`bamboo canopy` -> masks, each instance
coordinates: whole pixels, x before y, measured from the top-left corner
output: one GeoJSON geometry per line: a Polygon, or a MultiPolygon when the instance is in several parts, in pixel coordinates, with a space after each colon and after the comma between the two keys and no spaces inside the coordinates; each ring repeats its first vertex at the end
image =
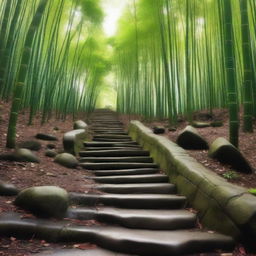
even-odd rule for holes
{"type": "Polygon", "coordinates": [[[170,123],[175,124],[181,115],[191,122],[195,111],[207,109],[211,113],[216,108],[228,108],[230,120],[230,141],[238,147],[239,119],[239,108],[243,107],[243,129],[247,132],[253,132],[253,119],[256,114],[256,0],[127,0],[127,5],[119,21],[117,34],[109,39],[103,33],[102,24],[104,19],[103,0],[0,0],[0,99],[12,102],[8,133],[7,147],[15,147],[16,126],[19,110],[30,109],[30,125],[38,112],[42,114],[42,123],[46,122],[54,115],[65,120],[66,115],[92,111],[96,106],[99,94],[104,90],[106,76],[111,72],[113,87],[110,91],[117,90],[117,111],[127,114],[138,114],[148,118],[168,118],[170,123]]]}

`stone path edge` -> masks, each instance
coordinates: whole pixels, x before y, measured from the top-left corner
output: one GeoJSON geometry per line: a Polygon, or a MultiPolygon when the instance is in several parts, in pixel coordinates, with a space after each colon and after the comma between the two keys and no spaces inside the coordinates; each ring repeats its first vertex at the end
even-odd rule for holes
{"type": "Polygon", "coordinates": [[[63,139],[63,144],[65,152],[75,155],[77,155],[79,151],[83,148],[83,141],[87,139],[88,139],[89,136],[88,129],[76,129],[78,130],[73,130],[68,132],[64,134],[63,139]]]}
{"type": "Polygon", "coordinates": [[[170,179],[177,187],[178,193],[187,197],[190,204],[194,208],[199,212],[199,217],[204,225],[209,228],[230,236],[238,240],[245,240],[250,243],[248,240],[255,241],[256,235],[256,197],[248,193],[246,189],[229,183],[224,179],[205,167],[192,157],[183,149],[173,142],[162,136],[156,135],[147,127],[135,120],[130,122],[128,131],[133,140],[137,141],[145,150],[149,150],[156,163],[160,165],[161,169],[165,170],[170,179]]]}

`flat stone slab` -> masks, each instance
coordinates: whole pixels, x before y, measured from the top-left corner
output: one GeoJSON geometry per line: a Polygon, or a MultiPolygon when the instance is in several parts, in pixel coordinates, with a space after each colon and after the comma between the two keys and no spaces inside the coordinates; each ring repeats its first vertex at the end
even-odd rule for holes
{"type": "Polygon", "coordinates": [[[122,175],[132,175],[147,174],[151,174],[158,173],[159,171],[159,169],[155,168],[143,168],[139,169],[133,169],[109,170],[105,170],[93,171],[93,174],[97,176],[105,176],[122,175]]]}
{"type": "Polygon", "coordinates": [[[161,194],[133,194],[129,195],[123,194],[106,194],[102,195],[90,194],[74,193],[70,193],[70,199],[73,203],[82,205],[91,206],[95,206],[101,204],[108,206],[112,206],[124,208],[141,209],[179,209],[184,207],[186,200],[184,196],[171,195],[161,194]]]}
{"type": "Polygon", "coordinates": [[[57,137],[51,134],[38,133],[35,137],[38,139],[42,140],[51,141],[57,141],[58,139],[57,137]]]}
{"type": "Polygon", "coordinates": [[[218,138],[212,143],[210,147],[209,154],[210,157],[218,159],[220,162],[224,163],[229,164],[235,169],[241,171],[239,172],[247,173],[251,173],[254,171],[253,170],[249,163],[239,150],[235,147],[228,141],[224,138],[220,137],[221,138],[218,138]]]}
{"type": "Polygon", "coordinates": [[[35,151],[39,151],[41,148],[41,143],[35,140],[27,140],[29,141],[24,141],[19,143],[18,146],[18,148],[24,148],[29,149],[35,151]]]}
{"type": "Polygon", "coordinates": [[[99,163],[116,162],[128,162],[145,163],[153,163],[153,159],[150,157],[138,157],[135,156],[131,157],[83,157],[79,159],[81,163],[82,162],[92,162],[99,163]]]}
{"type": "Polygon", "coordinates": [[[207,141],[200,135],[196,129],[191,126],[187,126],[179,135],[177,139],[177,144],[183,148],[186,149],[208,149],[209,147],[207,141]]]}
{"type": "Polygon", "coordinates": [[[107,163],[80,163],[80,166],[86,169],[91,170],[113,170],[126,169],[145,168],[158,168],[158,165],[154,163],[137,163],[129,162],[123,163],[125,162],[120,163],[116,162],[109,162],[107,163]]]}
{"type": "Polygon", "coordinates": [[[120,142],[131,142],[132,140],[128,138],[127,139],[125,138],[121,139],[115,138],[117,139],[109,138],[93,138],[93,142],[94,141],[98,142],[96,141],[111,142],[115,143],[120,142]]]}
{"type": "Polygon", "coordinates": [[[123,194],[147,194],[145,193],[152,194],[173,194],[177,191],[175,185],[168,183],[147,183],[145,184],[121,184],[116,185],[114,184],[110,184],[98,185],[95,187],[96,189],[106,193],[123,194]]]}
{"type": "Polygon", "coordinates": [[[89,156],[96,157],[122,157],[129,156],[127,157],[134,156],[149,156],[149,152],[148,151],[140,150],[119,149],[117,150],[106,150],[88,151],[83,151],[79,152],[79,155],[82,157],[91,157],[89,156]]]}
{"type": "Polygon", "coordinates": [[[234,240],[228,236],[206,232],[194,230],[164,231],[152,231],[137,229],[129,229],[120,227],[102,226],[70,226],[70,223],[60,223],[49,221],[45,221],[33,219],[20,219],[14,216],[2,215],[0,218],[0,232],[2,235],[15,237],[21,239],[25,238],[29,239],[32,237],[42,239],[49,241],[68,242],[90,242],[95,243],[99,246],[107,249],[124,253],[136,254],[144,256],[153,256],[157,255],[161,256],[176,255],[210,252],[221,249],[231,251],[234,247],[234,240]]]}
{"type": "Polygon", "coordinates": [[[128,135],[123,135],[107,134],[103,134],[99,135],[94,135],[94,138],[104,138],[119,139],[130,139],[132,138],[128,135]]]}
{"type": "Polygon", "coordinates": [[[136,255],[118,253],[109,251],[108,250],[98,249],[88,249],[84,250],[74,249],[63,249],[61,250],[47,250],[41,253],[35,254],[38,256],[46,256],[44,255],[51,256],[134,256],[136,255]]]}
{"type": "Polygon", "coordinates": [[[134,183],[154,183],[154,182],[158,183],[163,182],[167,182],[169,181],[169,177],[167,175],[161,174],[145,174],[143,175],[126,175],[128,176],[122,175],[118,176],[100,177],[92,177],[93,180],[99,183],[111,184],[115,184],[134,183]]]}
{"type": "Polygon", "coordinates": [[[112,147],[118,146],[118,147],[122,146],[126,146],[131,145],[132,148],[134,145],[138,146],[138,143],[133,141],[125,142],[119,142],[121,141],[113,142],[99,141],[97,142],[84,142],[84,146],[87,147],[107,147],[114,146],[112,147]]]}
{"type": "Polygon", "coordinates": [[[74,219],[85,220],[96,219],[97,221],[117,224],[126,227],[130,228],[145,229],[164,230],[185,229],[194,228],[196,221],[196,215],[186,210],[153,210],[129,209],[125,209],[106,207],[100,207],[96,209],[82,208],[70,209],[67,213],[67,217],[74,219]]]}
{"type": "Polygon", "coordinates": [[[1,181],[0,182],[0,196],[14,196],[18,194],[19,193],[19,189],[15,188],[17,187],[12,184],[6,183],[5,183],[1,181]]]}
{"type": "Polygon", "coordinates": [[[129,146],[122,145],[124,146],[116,147],[86,147],[86,148],[87,153],[89,151],[102,151],[102,150],[106,151],[111,150],[109,151],[116,150],[133,150],[137,151],[138,150],[142,150],[142,147],[136,146],[135,145],[133,146],[127,145],[129,146]]]}
{"type": "Polygon", "coordinates": [[[197,121],[193,121],[192,124],[193,127],[198,128],[206,128],[211,126],[211,123],[209,122],[203,122],[197,121]]]}

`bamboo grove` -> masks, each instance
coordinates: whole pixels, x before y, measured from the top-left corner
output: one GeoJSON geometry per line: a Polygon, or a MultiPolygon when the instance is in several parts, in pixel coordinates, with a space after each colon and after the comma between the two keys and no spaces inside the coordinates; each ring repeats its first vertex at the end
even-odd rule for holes
{"type": "Polygon", "coordinates": [[[115,40],[115,54],[114,58],[118,89],[117,107],[118,111],[126,113],[140,114],[148,118],[168,118],[172,124],[176,124],[178,116],[183,115],[191,122],[193,112],[198,110],[207,109],[211,112],[216,108],[224,108],[229,107],[230,125],[230,141],[238,147],[239,116],[238,115],[239,107],[243,105],[244,113],[244,120],[243,129],[252,133],[252,117],[256,117],[256,0],[136,0],[131,0],[119,24],[119,31],[115,40]]]}
{"type": "Polygon", "coordinates": [[[230,141],[238,147],[239,119],[239,110],[243,109],[243,129],[247,132],[253,132],[253,119],[256,115],[256,0],[127,0],[127,7],[121,17],[117,34],[114,38],[106,39],[102,30],[104,14],[101,0],[0,0],[0,99],[12,102],[7,141],[7,147],[15,147],[17,115],[23,109],[28,109],[30,114],[29,124],[33,124],[33,119],[38,113],[42,114],[42,123],[46,122],[54,115],[65,120],[66,115],[71,113],[75,118],[76,112],[90,112],[95,108],[100,92],[105,85],[105,80],[109,72],[113,71],[115,79],[112,89],[117,88],[117,110],[123,113],[143,115],[147,118],[168,118],[171,124],[175,124],[180,116],[184,116],[191,122],[195,111],[206,109],[213,113],[215,108],[228,108],[230,121],[230,141]]]}
{"type": "Polygon", "coordinates": [[[42,114],[42,123],[46,122],[54,113],[60,118],[64,119],[66,115],[70,113],[74,114],[81,111],[91,111],[94,107],[101,82],[108,69],[108,60],[104,57],[105,49],[105,40],[102,36],[101,25],[103,18],[103,13],[100,7],[100,1],[93,0],[0,0],[0,97],[7,101],[12,99],[12,107],[9,124],[7,146],[14,147],[18,112],[25,108],[30,110],[30,125],[39,110],[42,114]]]}

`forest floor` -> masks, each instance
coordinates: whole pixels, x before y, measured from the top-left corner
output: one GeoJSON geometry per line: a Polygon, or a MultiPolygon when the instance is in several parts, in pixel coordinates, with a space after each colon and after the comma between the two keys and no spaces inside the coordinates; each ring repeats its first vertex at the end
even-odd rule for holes
{"type": "MultiPolygon", "coordinates": [[[[44,156],[47,144],[55,144],[56,150],[61,152],[63,150],[62,139],[64,133],[73,129],[73,118],[69,116],[63,121],[53,119],[41,126],[41,121],[40,116],[36,117],[32,126],[27,126],[28,120],[28,114],[26,111],[20,114],[17,127],[17,143],[28,140],[35,140],[35,135],[39,133],[54,134],[58,139],[58,141],[50,142],[40,140],[42,147],[39,151],[34,153],[40,158],[41,163],[23,163],[4,161],[0,161],[0,180],[4,182],[14,184],[17,188],[22,189],[33,186],[42,186],[48,185],[59,186],[70,192],[75,192],[88,193],[88,185],[93,184],[92,180],[85,179],[85,175],[90,175],[83,169],[69,169],[54,163],[52,158],[44,156]]],[[[45,250],[67,248],[75,248],[88,249],[96,247],[90,244],[55,244],[44,241],[33,240],[25,241],[18,240],[14,237],[10,238],[0,238],[0,256],[27,256],[33,253],[41,252],[45,250]]],[[[10,105],[0,101],[0,153],[12,151],[5,148],[6,140],[10,105]]],[[[17,212],[25,218],[31,216],[19,208],[15,207],[13,203],[14,197],[0,197],[0,213],[12,211],[17,212]]],[[[82,222],[79,224],[89,225],[94,223],[82,222]]]]}
{"type": "MultiPolygon", "coordinates": [[[[40,141],[43,147],[36,153],[42,161],[39,164],[35,163],[23,163],[0,161],[0,180],[7,183],[11,183],[21,189],[33,186],[48,185],[60,186],[70,192],[74,192],[89,193],[88,185],[93,184],[92,180],[85,179],[85,176],[90,174],[81,169],[68,169],[54,163],[52,158],[48,158],[44,154],[46,147],[49,142],[40,141]]],[[[56,135],[59,140],[54,143],[58,152],[63,150],[62,141],[63,134],[68,131],[73,129],[73,118],[69,115],[65,121],[61,121],[53,119],[43,125],[40,122],[40,116],[36,117],[33,126],[27,126],[28,120],[28,114],[26,111],[20,114],[17,129],[17,143],[33,139],[38,132],[56,135]]],[[[19,240],[14,237],[9,238],[0,238],[0,256],[26,256],[47,250],[62,249],[70,249],[74,248],[84,250],[96,248],[96,246],[91,244],[57,244],[49,243],[44,240],[40,241],[32,239],[28,241],[19,240]]],[[[254,168],[256,166],[256,158],[255,149],[256,133],[252,134],[247,134],[241,133],[240,142],[240,148],[254,168]]],[[[10,105],[6,103],[0,102],[0,153],[11,151],[5,148],[8,120],[10,105]]],[[[227,166],[225,166],[212,159],[208,158],[206,151],[189,151],[189,153],[207,167],[221,175],[231,169],[227,166]]],[[[216,115],[224,121],[224,126],[219,128],[208,128],[200,129],[200,133],[211,141],[220,136],[227,137],[227,113],[222,111],[216,111],[216,115]]],[[[13,201],[14,197],[0,197],[0,215],[2,212],[15,211],[25,218],[32,216],[24,211],[14,206],[13,201]]],[[[241,175],[236,179],[230,181],[249,188],[256,187],[256,175],[241,175]]],[[[165,136],[175,141],[179,131],[185,127],[187,122],[180,122],[175,132],[166,132],[165,136]]],[[[238,246],[232,255],[238,256],[247,255],[242,246],[238,246]]],[[[159,122],[143,122],[150,127],[157,125],[163,125],[168,126],[167,120],[159,122]]],[[[121,120],[126,124],[135,117],[121,116],[121,120]]],[[[98,225],[98,222],[88,221],[75,224],[86,225],[98,225]]],[[[203,256],[208,254],[200,254],[203,256]]],[[[137,117],[136,118],[141,120],[141,118],[137,117]]]]}
{"type": "MultiPolygon", "coordinates": [[[[256,173],[248,174],[244,174],[236,171],[229,165],[220,163],[218,160],[210,158],[208,155],[208,150],[186,150],[190,155],[196,159],[203,165],[214,172],[223,177],[226,178],[227,181],[249,189],[252,188],[256,188],[256,173]]],[[[205,114],[207,115],[209,113],[204,111],[196,113],[194,115],[197,121],[208,122],[215,120],[220,120],[224,123],[222,127],[216,127],[196,128],[200,134],[208,141],[209,145],[216,139],[219,137],[229,138],[228,111],[224,109],[216,109],[213,111],[213,115],[212,119],[205,120],[205,114]]],[[[148,121],[139,116],[127,116],[123,115],[125,116],[121,116],[121,120],[128,126],[129,120],[139,120],[152,129],[156,126],[162,126],[166,127],[166,132],[161,135],[169,139],[175,143],[179,134],[189,123],[185,119],[180,119],[178,123],[175,127],[171,126],[167,120],[148,121]],[[177,131],[169,131],[168,128],[175,128],[177,131]]],[[[256,124],[256,120],[254,120],[254,133],[245,133],[242,131],[242,127],[240,127],[239,138],[239,150],[245,157],[251,165],[254,170],[256,170],[256,124]]],[[[242,124],[242,112],[240,115],[240,124],[242,124]]]]}

